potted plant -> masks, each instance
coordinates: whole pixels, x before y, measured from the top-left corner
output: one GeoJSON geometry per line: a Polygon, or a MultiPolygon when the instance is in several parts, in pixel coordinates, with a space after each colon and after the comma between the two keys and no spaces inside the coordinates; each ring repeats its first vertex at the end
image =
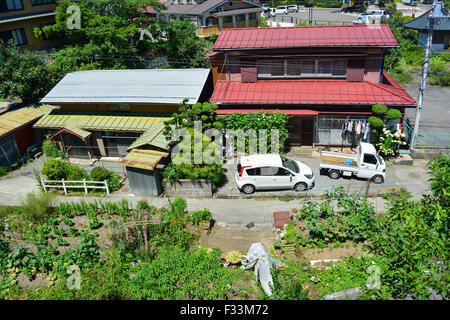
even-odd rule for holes
{"type": "Polygon", "coordinates": [[[232,267],[236,268],[240,263],[242,258],[242,254],[239,251],[235,250],[227,253],[226,257],[225,257],[227,261],[228,261],[231,263],[232,267]]]}

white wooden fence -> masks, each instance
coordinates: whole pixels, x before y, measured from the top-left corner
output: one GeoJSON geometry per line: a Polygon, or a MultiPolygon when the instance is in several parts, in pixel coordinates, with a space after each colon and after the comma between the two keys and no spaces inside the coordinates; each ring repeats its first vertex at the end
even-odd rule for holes
{"type": "Polygon", "coordinates": [[[105,189],[108,195],[110,194],[109,188],[106,180],[102,181],[88,181],[84,179],[80,181],[67,181],[63,179],[61,180],[44,180],[41,176],[41,183],[43,188],[46,193],[48,188],[54,188],[63,189],[65,194],[67,194],[67,189],[78,188],[84,190],[87,195],[89,189],[105,189]],[[97,184],[95,185],[87,185],[89,184],[97,184]]]}

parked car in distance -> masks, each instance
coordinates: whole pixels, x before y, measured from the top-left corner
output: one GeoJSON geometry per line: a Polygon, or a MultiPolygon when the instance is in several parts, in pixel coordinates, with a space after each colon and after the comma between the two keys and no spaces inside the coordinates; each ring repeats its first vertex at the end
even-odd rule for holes
{"type": "Polygon", "coordinates": [[[276,9],[274,8],[269,8],[269,17],[275,17],[276,15],[276,9]]]}
{"type": "Polygon", "coordinates": [[[288,5],[287,8],[289,13],[292,12],[293,12],[297,13],[298,11],[299,10],[297,5],[288,5]]]}
{"type": "Polygon", "coordinates": [[[355,17],[354,23],[360,24],[364,23],[369,24],[373,22],[374,19],[377,22],[379,22],[383,16],[385,18],[390,18],[390,14],[388,11],[384,10],[369,10],[365,12],[364,12],[355,17]]]}
{"type": "Polygon", "coordinates": [[[386,169],[386,164],[383,158],[377,154],[374,146],[370,143],[360,142],[358,146],[356,154],[347,154],[338,152],[320,151],[320,171],[325,170],[330,178],[334,179],[338,179],[342,176],[350,177],[355,176],[359,178],[371,179],[374,184],[379,184],[384,182],[386,169]]]}
{"type": "Polygon", "coordinates": [[[416,6],[420,3],[419,2],[418,0],[402,0],[402,3],[407,5],[416,6]]]}
{"type": "Polygon", "coordinates": [[[255,154],[257,155],[244,156],[240,158],[235,175],[235,179],[239,190],[246,194],[250,194],[258,190],[285,189],[293,189],[296,191],[304,191],[314,187],[314,176],[312,170],[307,165],[300,161],[292,160],[276,154],[255,154]]]}
{"type": "Polygon", "coordinates": [[[276,14],[283,14],[287,15],[289,13],[287,7],[288,6],[278,6],[276,9],[276,14]]]}

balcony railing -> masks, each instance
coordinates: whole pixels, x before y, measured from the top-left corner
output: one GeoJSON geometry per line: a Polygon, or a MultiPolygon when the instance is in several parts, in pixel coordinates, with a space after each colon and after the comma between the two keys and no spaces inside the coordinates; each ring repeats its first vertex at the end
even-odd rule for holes
{"type": "MultiPolygon", "coordinates": [[[[211,26],[200,26],[196,29],[198,29],[198,36],[203,37],[205,37],[210,36],[214,34],[218,34],[221,30],[219,25],[215,25],[211,26]]],[[[223,23],[222,25],[222,29],[229,28],[245,28],[246,26],[246,22],[244,21],[240,21],[233,25],[233,23],[223,23]]],[[[258,25],[258,20],[256,19],[250,19],[252,20],[248,20],[248,27],[257,27],[258,25]]]]}

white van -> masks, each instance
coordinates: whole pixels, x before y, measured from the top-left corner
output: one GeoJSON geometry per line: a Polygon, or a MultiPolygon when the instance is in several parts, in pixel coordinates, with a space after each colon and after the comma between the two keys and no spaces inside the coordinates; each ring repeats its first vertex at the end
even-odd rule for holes
{"type": "Polygon", "coordinates": [[[277,16],[279,14],[283,14],[287,15],[289,13],[288,10],[287,6],[280,6],[276,8],[276,12],[277,16]]]}
{"type": "Polygon", "coordinates": [[[239,190],[246,194],[252,194],[255,190],[280,189],[293,189],[297,191],[304,191],[314,187],[314,178],[312,170],[308,166],[302,162],[289,159],[279,155],[271,154],[259,154],[241,157],[237,166],[237,170],[235,174],[235,179],[239,190]]]}

